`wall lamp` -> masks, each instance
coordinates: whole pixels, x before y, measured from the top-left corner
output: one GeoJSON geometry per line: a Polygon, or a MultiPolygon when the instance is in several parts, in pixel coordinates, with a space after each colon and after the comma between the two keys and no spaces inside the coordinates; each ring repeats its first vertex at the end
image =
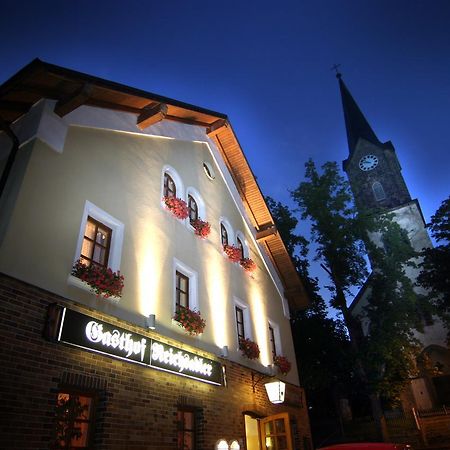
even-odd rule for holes
{"type": "Polygon", "coordinates": [[[156,319],[155,314],[151,314],[147,317],[146,322],[146,324],[148,328],[152,330],[156,329],[156,319]]]}
{"type": "Polygon", "coordinates": [[[220,356],[224,358],[228,358],[229,354],[229,350],[227,345],[224,345],[221,350],[220,356]]]}
{"type": "Polygon", "coordinates": [[[258,384],[264,380],[271,379],[273,380],[264,384],[270,402],[274,404],[279,404],[284,402],[285,396],[285,383],[280,380],[273,378],[274,369],[272,366],[270,375],[263,375],[257,376],[255,372],[252,371],[252,385],[253,391],[255,394],[255,389],[258,384]]]}

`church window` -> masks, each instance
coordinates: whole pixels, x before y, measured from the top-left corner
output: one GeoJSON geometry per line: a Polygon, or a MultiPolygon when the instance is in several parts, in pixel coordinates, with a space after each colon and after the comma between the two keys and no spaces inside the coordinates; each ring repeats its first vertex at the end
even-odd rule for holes
{"type": "Polygon", "coordinates": [[[382,184],[379,182],[377,181],[372,184],[372,188],[376,201],[380,201],[385,199],[386,197],[382,184]]]}

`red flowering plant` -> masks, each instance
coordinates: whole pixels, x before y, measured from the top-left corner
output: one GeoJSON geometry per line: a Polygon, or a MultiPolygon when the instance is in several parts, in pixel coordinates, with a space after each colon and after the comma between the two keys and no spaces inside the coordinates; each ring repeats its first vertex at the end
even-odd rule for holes
{"type": "Polygon", "coordinates": [[[248,358],[249,359],[256,359],[258,358],[260,354],[260,350],[258,344],[249,339],[245,338],[240,338],[239,341],[239,348],[241,351],[242,355],[248,358]]]}
{"type": "Polygon", "coordinates": [[[87,284],[97,296],[102,296],[106,298],[113,297],[122,297],[122,290],[124,286],[124,276],[120,274],[120,271],[115,272],[108,268],[93,264],[87,265],[79,258],[75,263],[70,274],[78,278],[87,284]]]}
{"type": "Polygon", "coordinates": [[[278,370],[281,374],[286,375],[291,369],[291,364],[289,360],[286,357],[282,356],[274,356],[273,361],[275,366],[277,366],[278,370]]]}
{"type": "Polygon", "coordinates": [[[198,311],[189,309],[185,307],[179,306],[177,310],[174,315],[173,319],[177,321],[180,327],[184,328],[190,335],[195,336],[203,333],[206,326],[206,320],[201,317],[201,313],[198,311]]]}
{"type": "Polygon", "coordinates": [[[183,220],[187,218],[189,214],[187,203],[183,200],[179,198],[175,197],[168,196],[164,196],[162,199],[167,210],[169,210],[173,215],[179,219],[183,220]]]}
{"type": "Polygon", "coordinates": [[[242,253],[241,249],[232,245],[225,244],[223,247],[225,253],[230,261],[235,263],[240,262],[240,261],[242,257],[242,253]]]}
{"type": "Polygon", "coordinates": [[[250,273],[256,270],[256,264],[252,259],[248,258],[242,258],[239,262],[242,267],[243,267],[245,271],[250,273]]]}
{"type": "Polygon", "coordinates": [[[204,221],[200,219],[197,219],[191,222],[191,224],[195,230],[195,234],[201,238],[204,239],[210,234],[211,229],[211,225],[206,221],[204,221]]]}

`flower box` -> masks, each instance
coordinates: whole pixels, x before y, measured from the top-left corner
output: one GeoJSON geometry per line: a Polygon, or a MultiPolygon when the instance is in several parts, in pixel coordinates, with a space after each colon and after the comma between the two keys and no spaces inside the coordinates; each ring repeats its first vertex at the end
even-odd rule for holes
{"type": "Polygon", "coordinates": [[[193,226],[196,235],[203,239],[207,238],[207,237],[210,233],[211,229],[211,225],[207,222],[200,219],[197,219],[193,221],[192,220],[191,225],[193,226]]]}
{"type": "Polygon", "coordinates": [[[241,338],[239,341],[239,349],[240,349],[243,356],[249,359],[255,359],[259,358],[260,352],[260,350],[258,344],[249,339],[245,338],[241,338]]]}
{"type": "Polygon", "coordinates": [[[230,261],[236,263],[240,261],[242,257],[242,253],[241,249],[232,245],[224,245],[223,248],[224,252],[227,256],[230,261]]]}
{"type": "Polygon", "coordinates": [[[256,267],[256,263],[251,259],[249,258],[244,258],[240,260],[239,263],[243,268],[246,272],[251,273],[255,271],[257,266],[256,267]]]}
{"type": "Polygon", "coordinates": [[[187,203],[183,200],[179,198],[175,197],[170,197],[165,196],[162,199],[166,209],[172,213],[177,219],[183,220],[187,218],[189,214],[187,203]]]}
{"type": "Polygon", "coordinates": [[[122,290],[124,286],[124,276],[120,274],[120,271],[114,272],[109,268],[99,266],[92,264],[89,266],[85,264],[79,259],[75,263],[72,269],[71,274],[89,287],[91,291],[97,295],[106,298],[120,298],[122,295],[122,290]]]}
{"type": "Polygon", "coordinates": [[[174,315],[173,319],[178,322],[178,325],[186,330],[186,332],[192,336],[196,336],[202,334],[206,326],[206,320],[201,317],[201,313],[198,311],[183,307],[180,306],[174,315]]]}
{"type": "Polygon", "coordinates": [[[289,360],[286,357],[282,356],[274,356],[273,360],[274,364],[278,369],[278,370],[281,374],[286,375],[291,369],[291,364],[289,360]]]}

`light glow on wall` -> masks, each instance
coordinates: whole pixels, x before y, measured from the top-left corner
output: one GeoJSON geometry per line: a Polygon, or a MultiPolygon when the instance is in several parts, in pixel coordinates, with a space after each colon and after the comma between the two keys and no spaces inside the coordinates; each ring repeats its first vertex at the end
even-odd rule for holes
{"type": "Polygon", "coordinates": [[[267,343],[268,343],[268,322],[266,306],[263,300],[263,296],[258,286],[254,286],[251,291],[250,303],[252,319],[255,329],[255,339],[259,346],[260,350],[260,362],[266,367],[272,363],[270,354],[267,343]]]}
{"type": "Polygon", "coordinates": [[[227,276],[224,270],[224,264],[223,257],[215,252],[212,254],[205,255],[203,268],[205,276],[206,290],[206,297],[209,302],[209,310],[211,319],[211,323],[216,324],[211,329],[213,333],[213,341],[220,349],[226,345],[230,346],[228,325],[224,318],[228,317],[227,308],[227,303],[229,303],[229,294],[225,277],[227,276]]]}
{"type": "Polygon", "coordinates": [[[137,298],[140,312],[147,317],[151,314],[162,317],[161,304],[162,289],[161,282],[163,265],[162,263],[167,257],[167,250],[164,249],[163,240],[159,236],[158,230],[153,228],[147,228],[145,229],[137,230],[136,234],[139,238],[139,242],[136,242],[134,252],[136,260],[137,280],[137,298]]]}

